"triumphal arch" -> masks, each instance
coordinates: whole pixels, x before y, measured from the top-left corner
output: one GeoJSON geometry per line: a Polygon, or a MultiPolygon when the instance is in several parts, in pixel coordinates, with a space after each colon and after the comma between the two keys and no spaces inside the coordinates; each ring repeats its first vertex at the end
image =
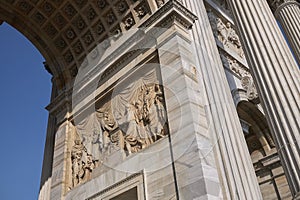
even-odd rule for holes
{"type": "Polygon", "coordinates": [[[300,36],[300,13],[299,2],[295,0],[82,0],[2,0],[0,4],[0,19],[17,28],[38,48],[45,58],[45,68],[52,76],[52,97],[48,106],[49,116],[39,200],[110,200],[231,199],[251,200],[266,199],[300,199],[300,167],[299,90],[300,36]]]}

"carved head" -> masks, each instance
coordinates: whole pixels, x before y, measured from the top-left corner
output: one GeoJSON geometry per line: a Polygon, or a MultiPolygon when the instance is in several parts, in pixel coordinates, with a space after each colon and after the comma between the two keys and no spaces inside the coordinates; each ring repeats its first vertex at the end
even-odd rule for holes
{"type": "Polygon", "coordinates": [[[232,23],[228,22],[227,21],[226,26],[228,29],[231,28],[231,24],[232,23]]]}

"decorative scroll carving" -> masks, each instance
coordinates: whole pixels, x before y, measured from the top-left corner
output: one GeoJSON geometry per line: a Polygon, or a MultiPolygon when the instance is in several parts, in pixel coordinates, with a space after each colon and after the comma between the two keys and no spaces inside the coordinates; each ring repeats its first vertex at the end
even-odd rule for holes
{"type": "Polygon", "coordinates": [[[258,98],[258,94],[255,86],[254,83],[252,76],[248,74],[248,75],[243,76],[241,80],[242,86],[247,92],[247,95],[249,100],[253,100],[258,98]]]}
{"type": "Polygon", "coordinates": [[[240,64],[238,61],[231,57],[227,55],[227,56],[222,53],[220,55],[224,66],[228,68],[235,74],[239,77],[240,77],[242,87],[246,90],[248,99],[251,100],[257,100],[258,98],[258,94],[251,74],[250,73],[249,69],[248,69],[240,64]]]}
{"type": "Polygon", "coordinates": [[[233,50],[234,51],[243,58],[244,56],[244,54],[239,37],[236,32],[232,26],[233,25],[229,22],[225,22],[220,18],[215,15],[211,10],[208,10],[208,17],[210,21],[215,37],[226,47],[233,50]]]}
{"type": "Polygon", "coordinates": [[[229,22],[226,23],[227,34],[227,38],[229,42],[230,42],[238,48],[241,48],[241,45],[240,40],[234,29],[231,27],[231,23],[229,22]]]}

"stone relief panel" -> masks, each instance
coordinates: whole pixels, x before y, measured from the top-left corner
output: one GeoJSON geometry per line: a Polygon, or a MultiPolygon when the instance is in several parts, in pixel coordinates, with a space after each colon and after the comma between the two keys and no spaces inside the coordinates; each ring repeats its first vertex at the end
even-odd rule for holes
{"type": "Polygon", "coordinates": [[[227,21],[226,20],[219,17],[210,9],[208,9],[208,17],[215,37],[222,45],[225,49],[229,49],[235,52],[242,58],[244,58],[244,54],[240,40],[235,30],[232,26],[231,22],[227,21]]]}
{"type": "MultiPolygon", "coordinates": [[[[125,109],[115,112],[115,116],[120,128],[123,133],[121,135],[118,139],[119,147],[126,152],[126,156],[127,155],[138,152],[161,138],[163,138],[167,133],[165,125],[166,121],[166,116],[163,97],[162,91],[160,85],[156,84],[152,84],[148,85],[144,85],[137,89],[138,91],[132,99],[125,105],[125,109]]],[[[118,99],[118,101],[122,99],[118,99]]]]}
{"type": "Polygon", "coordinates": [[[140,77],[133,75],[117,86],[108,94],[101,98],[94,112],[85,117],[76,124],[76,134],[78,138],[74,143],[72,150],[72,177],[73,187],[88,180],[93,169],[104,164],[106,159],[111,155],[115,153],[119,153],[123,159],[146,148],[152,144],[168,135],[168,129],[164,98],[162,86],[159,84],[158,73],[156,69],[154,69],[140,77]]]}

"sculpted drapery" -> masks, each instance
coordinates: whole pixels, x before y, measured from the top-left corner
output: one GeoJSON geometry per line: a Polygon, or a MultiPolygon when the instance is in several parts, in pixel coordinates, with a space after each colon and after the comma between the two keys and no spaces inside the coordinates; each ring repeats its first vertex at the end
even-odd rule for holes
{"type": "Polygon", "coordinates": [[[99,109],[95,109],[95,111],[76,124],[76,128],[83,145],[86,149],[87,153],[92,156],[93,160],[97,162],[103,160],[103,157],[108,155],[111,147],[120,149],[125,156],[135,153],[145,148],[157,140],[163,137],[167,134],[166,125],[166,114],[164,104],[162,88],[159,84],[157,70],[153,69],[147,73],[142,75],[137,73],[133,74],[127,79],[119,84],[117,84],[110,94],[109,100],[102,103],[99,109]]]}

